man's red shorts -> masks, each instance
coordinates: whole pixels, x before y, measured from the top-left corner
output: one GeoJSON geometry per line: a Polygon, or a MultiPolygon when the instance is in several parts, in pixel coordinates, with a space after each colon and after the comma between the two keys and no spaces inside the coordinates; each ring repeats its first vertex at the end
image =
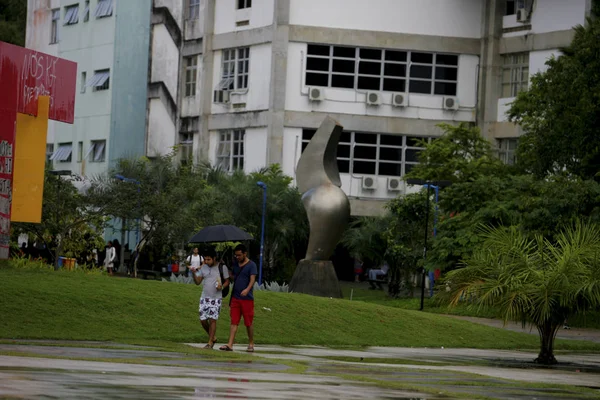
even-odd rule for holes
{"type": "Polygon", "coordinates": [[[245,326],[247,327],[251,326],[253,322],[254,312],[254,300],[243,300],[232,298],[231,301],[230,307],[231,325],[239,325],[242,315],[243,317],[245,326]]]}

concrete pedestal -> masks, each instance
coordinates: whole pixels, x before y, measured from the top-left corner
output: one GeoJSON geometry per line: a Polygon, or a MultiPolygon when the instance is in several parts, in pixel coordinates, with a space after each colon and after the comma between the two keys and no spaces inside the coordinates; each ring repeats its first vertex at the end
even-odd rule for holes
{"type": "Polygon", "coordinates": [[[328,261],[301,260],[298,265],[289,286],[290,290],[296,293],[302,293],[317,296],[325,297],[342,298],[342,293],[332,262],[328,261]]]}

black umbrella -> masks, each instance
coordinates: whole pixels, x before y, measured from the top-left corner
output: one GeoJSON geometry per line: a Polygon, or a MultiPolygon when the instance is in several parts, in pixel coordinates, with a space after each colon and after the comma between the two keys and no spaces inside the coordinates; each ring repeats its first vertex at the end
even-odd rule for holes
{"type": "Polygon", "coordinates": [[[205,227],[191,238],[189,242],[192,243],[205,243],[228,242],[235,242],[253,240],[253,237],[246,232],[232,225],[218,225],[214,226],[205,227]]]}

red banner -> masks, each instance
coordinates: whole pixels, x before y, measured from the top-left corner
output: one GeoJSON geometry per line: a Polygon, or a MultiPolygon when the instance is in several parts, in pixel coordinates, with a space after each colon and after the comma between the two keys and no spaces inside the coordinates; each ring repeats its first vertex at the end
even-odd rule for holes
{"type": "Polygon", "coordinates": [[[38,96],[50,96],[49,119],[73,124],[74,116],[77,64],[73,62],[24,48],[0,42],[0,258],[7,258],[9,254],[10,232],[10,215],[12,195],[13,159],[15,141],[17,113],[37,115],[38,105],[38,96]]]}

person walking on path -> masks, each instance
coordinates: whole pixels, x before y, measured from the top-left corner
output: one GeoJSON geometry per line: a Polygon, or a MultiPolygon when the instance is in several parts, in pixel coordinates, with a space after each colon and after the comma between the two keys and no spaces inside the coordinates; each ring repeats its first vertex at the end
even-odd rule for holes
{"type": "Polygon", "coordinates": [[[106,269],[111,276],[113,275],[114,263],[116,259],[116,250],[113,246],[112,242],[108,241],[107,243],[105,261],[105,265],[106,269]]]}
{"type": "Polygon", "coordinates": [[[198,247],[195,247],[192,254],[187,257],[186,262],[187,266],[191,269],[189,270],[194,270],[200,268],[203,263],[204,263],[204,259],[199,253],[198,247]]]}
{"type": "MultiPolygon", "coordinates": [[[[228,270],[224,265],[220,265],[216,260],[216,254],[214,250],[210,250],[205,253],[204,263],[201,267],[191,266],[194,280],[197,286],[204,282],[203,289],[199,303],[199,316],[203,329],[208,333],[208,343],[203,349],[212,349],[216,340],[216,324],[220,314],[222,303],[222,290],[229,286],[229,275],[228,270]],[[221,280],[221,274],[222,274],[224,283],[221,280]]],[[[196,253],[198,249],[194,249],[196,253]]]]}
{"type": "Polygon", "coordinates": [[[241,244],[236,247],[234,252],[238,265],[233,267],[233,280],[234,284],[230,304],[230,312],[231,322],[229,339],[228,344],[220,347],[220,350],[227,351],[233,351],[233,345],[240,321],[242,316],[247,329],[248,339],[248,343],[247,352],[254,352],[254,331],[253,327],[254,309],[253,287],[256,280],[257,270],[256,264],[247,258],[247,250],[245,246],[241,244]]]}

